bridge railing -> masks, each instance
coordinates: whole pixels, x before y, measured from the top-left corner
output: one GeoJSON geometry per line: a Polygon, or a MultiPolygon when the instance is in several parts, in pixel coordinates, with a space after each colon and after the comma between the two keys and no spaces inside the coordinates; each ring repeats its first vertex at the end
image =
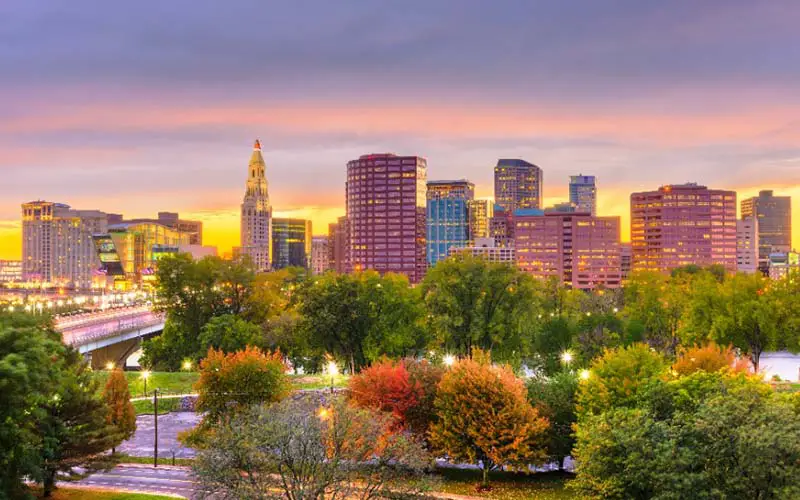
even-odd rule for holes
{"type": "Polygon", "coordinates": [[[78,328],[79,331],[71,332],[69,329],[63,332],[64,340],[71,345],[80,345],[106,338],[111,337],[133,330],[140,329],[156,325],[162,323],[165,318],[161,315],[151,313],[146,317],[124,318],[102,324],[95,326],[78,328]]]}

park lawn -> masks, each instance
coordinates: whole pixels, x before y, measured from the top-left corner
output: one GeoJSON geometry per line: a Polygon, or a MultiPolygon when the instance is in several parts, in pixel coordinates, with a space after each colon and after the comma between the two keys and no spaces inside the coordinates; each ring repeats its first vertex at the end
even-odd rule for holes
{"type": "MultiPolygon", "coordinates": [[[[293,388],[301,390],[316,390],[330,388],[331,386],[331,377],[327,375],[316,374],[296,375],[292,374],[288,376],[292,382],[293,388]]],[[[346,387],[349,379],[349,375],[336,375],[333,379],[333,384],[335,388],[339,388],[346,387]]]]}
{"type": "Polygon", "coordinates": [[[572,478],[572,474],[559,472],[548,472],[525,475],[526,474],[497,471],[490,473],[490,491],[476,491],[481,479],[481,473],[477,470],[470,470],[443,468],[438,468],[437,473],[444,480],[435,488],[437,492],[464,495],[495,500],[563,500],[579,498],[576,494],[566,488],[566,483],[572,478]]]}
{"type": "MultiPolygon", "coordinates": [[[[52,500],[163,500],[177,498],[173,496],[120,492],[101,490],[79,488],[67,487],[60,487],[55,490],[50,498],[52,500]]],[[[35,498],[42,498],[39,494],[35,498]]]]}
{"type": "MultiPolygon", "coordinates": [[[[153,456],[143,457],[132,456],[125,454],[120,454],[119,463],[122,464],[131,464],[129,463],[153,465],[153,456]]],[[[175,458],[173,463],[173,458],[167,458],[159,457],[158,463],[161,465],[192,466],[195,462],[195,458],[175,458]]]]}
{"type": "MultiPolygon", "coordinates": [[[[180,408],[181,398],[159,398],[158,405],[158,411],[159,415],[165,414],[176,411],[180,408]]],[[[145,400],[137,400],[132,402],[137,415],[146,414],[154,414],[154,407],[152,397],[145,400]]]]}

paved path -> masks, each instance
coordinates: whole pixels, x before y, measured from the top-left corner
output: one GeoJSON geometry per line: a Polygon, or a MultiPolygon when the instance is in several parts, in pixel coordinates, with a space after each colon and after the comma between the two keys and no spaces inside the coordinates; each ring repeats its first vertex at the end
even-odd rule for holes
{"type": "Polygon", "coordinates": [[[135,464],[120,465],[109,471],[96,473],[80,481],[69,484],[151,493],[180,495],[185,498],[195,498],[196,493],[189,469],[180,467],[165,467],[139,466],[135,464]]]}
{"type": "MultiPolygon", "coordinates": [[[[176,458],[195,458],[195,451],[180,444],[177,439],[178,434],[193,427],[200,422],[200,415],[192,412],[174,412],[158,416],[159,437],[158,441],[159,457],[163,459],[171,459],[174,451],[176,458]]],[[[118,447],[118,451],[132,456],[143,457],[152,457],[153,453],[154,433],[154,415],[139,415],[136,420],[137,428],[133,437],[118,447]]]]}

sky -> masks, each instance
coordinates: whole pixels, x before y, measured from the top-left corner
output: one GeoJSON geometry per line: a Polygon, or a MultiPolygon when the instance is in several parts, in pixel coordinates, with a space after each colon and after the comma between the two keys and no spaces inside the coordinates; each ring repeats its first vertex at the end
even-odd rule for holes
{"type": "MultiPolygon", "coordinates": [[[[694,182],[737,191],[740,199],[768,188],[793,197],[793,218],[800,223],[800,3],[795,0],[746,1],[550,0],[402,0],[189,1],[5,0],[0,3],[0,259],[20,257],[20,203],[41,199],[138,217],[154,217],[159,210],[205,221],[204,241],[225,251],[238,242],[238,215],[253,139],[261,139],[275,216],[311,217],[315,234],[327,233],[327,224],[343,214],[346,162],[368,152],[390,152],[427,157],[429,179],[469,178],[482,198],[492,196],[492,169],[498,158],[523,158],[543,168],[545,203],[551,204],[567,198],[568,176],[580,173],[598,176],[598,213],[622,216],[623,238],[628,237],[629,193],[672,183],[694,182]]],[[[800,231],[794,230],[794,245],[800,248],[800,231]]]]}

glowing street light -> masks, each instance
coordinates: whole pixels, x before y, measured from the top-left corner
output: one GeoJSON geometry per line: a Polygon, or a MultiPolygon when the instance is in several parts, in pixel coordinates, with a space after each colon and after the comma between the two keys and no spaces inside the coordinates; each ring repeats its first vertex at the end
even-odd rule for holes
{"type": "Polygon", "coordinates": [[[443,361],[446,366],[450,367],[454,364],[456,359],[455,358],[452,354],[448,354],[444,356],[443,361]]]}
{"type": "Polygon", "coordinates": [[[613,310],[614,313],[618,313],[619,311],[620,310],[616,307],[614,307],[613,310]]]}
{"type": "Polygon", "coordinates": [[[334,383],[335,377],[339,372],[338,365],[332,360],[327,363],[327,370],[331,378],[331,395],[334,391],[334,383]]]}
{"type": "Polygon", "coordinates": [[[145,370],[141,372],[141,376],[143,380],[144,384],[144,391],[145,397],[147,394],[147,380],[151,374],[151,372],[147,370],[145,370]]]}
{"type": "Polygon", "coordinates": [[[324,407],[321,407],[318,411],[318,417],[323,421],[327,420],[330,416],[331,413],[330,410],[324,407]]]}
{"type": "Polygon", "coordinates": [[[590,372],[588,369],[584,369],[580,371],[579,375],[580,379],[585,381],[589,379],[590,377],[590,372]]]}
{"type": "Polygon", "coordinates": [[[110,371],[114,369],[115,366],[113,362],[112,361],[108,361],[106,364],[106,370],[110,371]]]}
{"type": "Polygon", "coordinates": [[[567,365],[573,361],[573,356],[571,352],[569,351],[563,351],[561,355],[561,361],[565,364],[567,365]]]}
{"type": "Polygon", "coordinates": [[[191,360],[184,360],[182,364],[182,368],[187,371],[191,370],[192,366],[192,364],[191,360]]]}

